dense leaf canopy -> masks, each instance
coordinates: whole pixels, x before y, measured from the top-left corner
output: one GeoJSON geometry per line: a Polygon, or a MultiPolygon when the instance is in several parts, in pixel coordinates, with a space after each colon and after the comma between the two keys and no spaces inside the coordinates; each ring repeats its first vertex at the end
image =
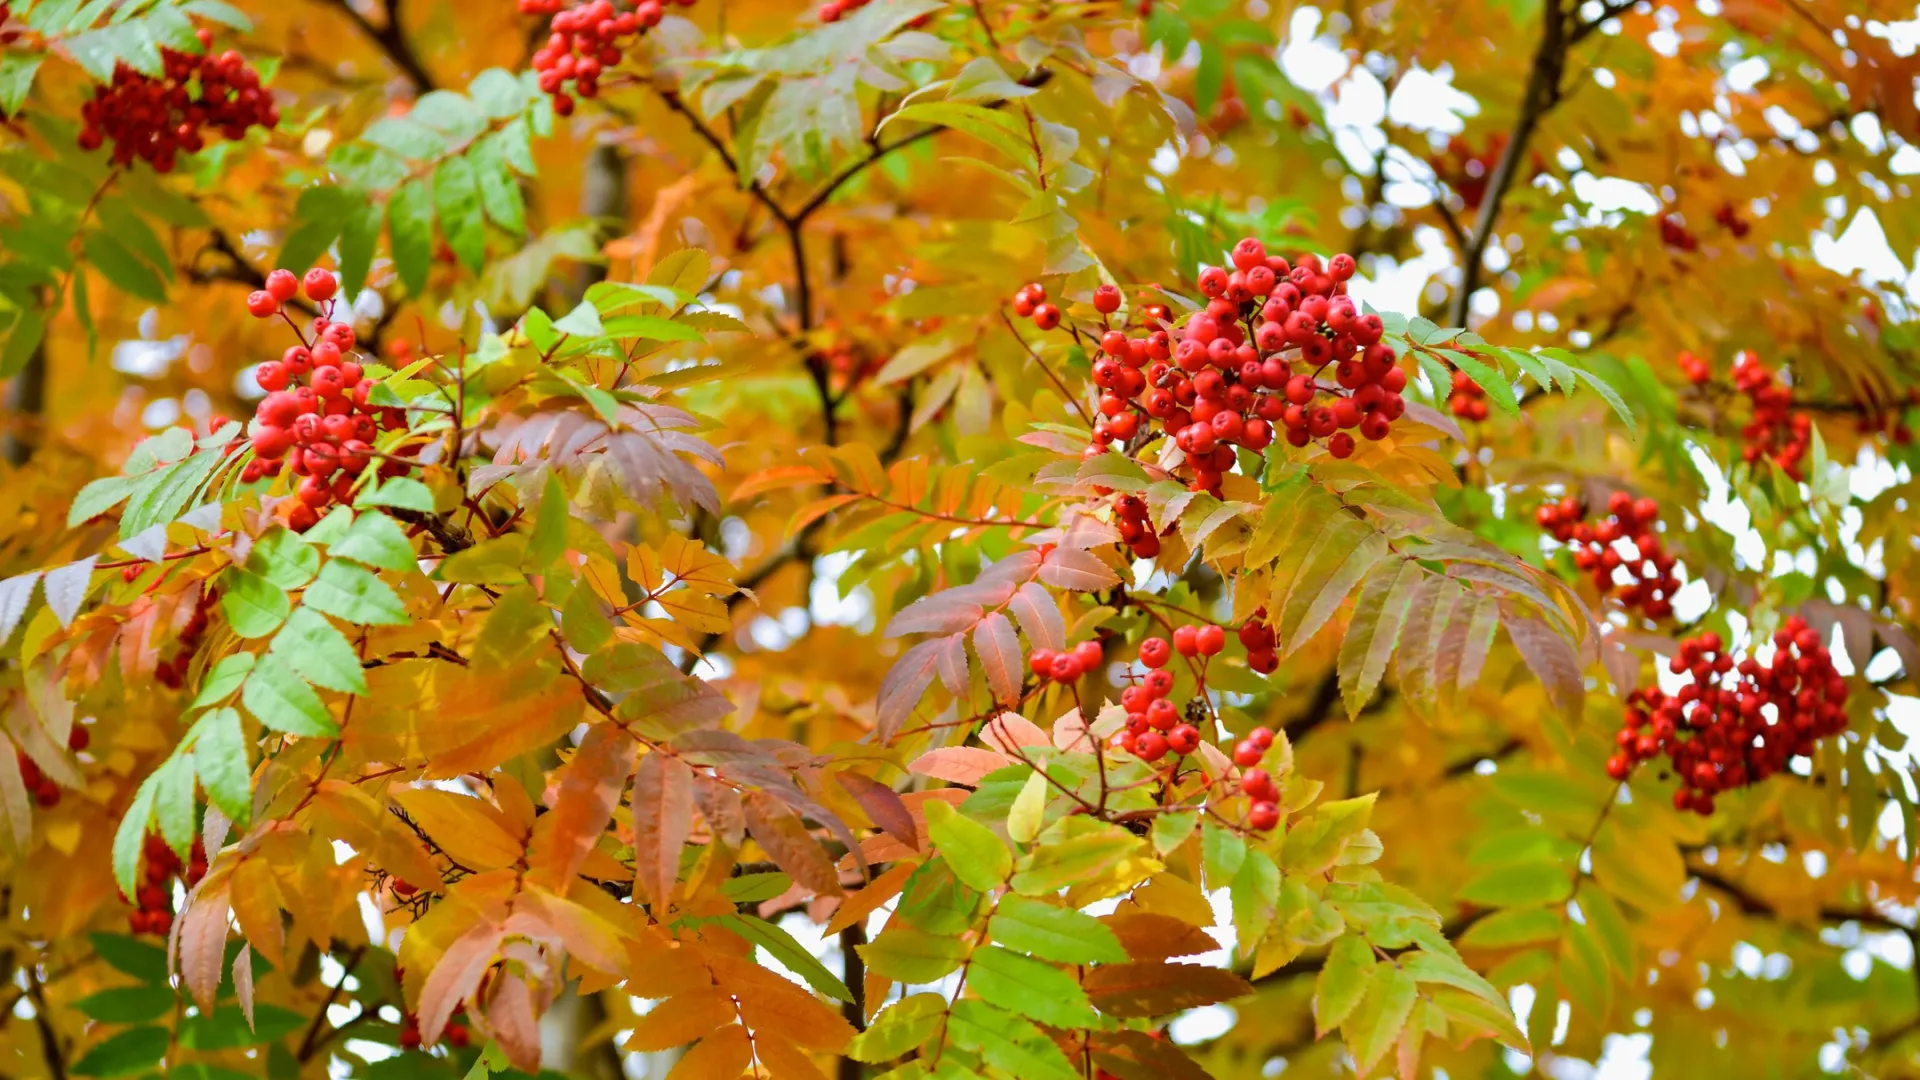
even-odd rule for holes
{"type": "Polygon", "coordinates": [[[0,13],[0,949],[0,1076],[1012,1078],[1920,1075],[1913,724],[1920,719],[1912,432],[1920,391],[1909,263],[1920,259],[1920,22],[1884,0],[1511,0],[1311,6],[1268,0],[831,0],[817,9],[749,0],[12,0],[0,13]]]}

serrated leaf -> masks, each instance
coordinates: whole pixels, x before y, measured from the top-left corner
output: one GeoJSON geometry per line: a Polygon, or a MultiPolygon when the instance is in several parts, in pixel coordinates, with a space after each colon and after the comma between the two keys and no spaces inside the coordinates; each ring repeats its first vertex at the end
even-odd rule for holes
{"type": "Polygon", "coordinates": [[[1008,893],[1000,899],[987,929],[992,939],[1007,947],[1053,962],[1071,964],[1115,963],[1128,961],[1129,957],[1118,938],[1106,924],[1083,912],[1008,893]]]}
{"type": "Polygon", "coordinates": [[[292,612],[270,646],[269,651],[314,685],[346,693],[367,694],[367,685],[359,658],[350,642],[330,621],[309,607],[303,606],[292,612]]]}
{"type": "Polygon", "coordinates": [[[395,190],[387,203],[387,222],[394,265],[408,294],[416,296],[424,293],[433,256],[432,194],[425,180],[411,180],[395,190]]]}
{"type": "Polygon", "coordinates": [[[242,705],[266,727],[292,735],[310,737],[332,737],[339,731],[328,709],[311,687],[285,662],[271,655],[260,657],[242,689],[242,705]]]}
{"type": "Polygon", "coordinates": [[[1004,883],[1013,867],[1013,856],[1003,841],[985,826],[968,818],[943,801],[928,801],[924,808],[930,838],[960,881],[979,891],[986,891],[1004,883]]]}
{"type": "Polygon", "coordinates": [[[306,590],[302,603],[315,610],[359,625],[404,625],[410,622],[406,607],[392,588],[367,569],[341,559],[329,559],[318,577],[306,590]]]}
{"type": "Polygon", "coordinates": [[[251,763],[239,713],[230,706],[209,711],[194,726],[193,768],[208,796],[208,800],[233,822],[244,825],[251,815],[251,763]]]}
{"type": "Polygon", "coordinates": [[[989,1003],[1057,1028],[1078,1028],[1096,1025],[1097,1018],[1086,993],[1070,975],[1061,969],[998,946],[985,946],[974,950],[968,961],[968,989],[989,1003]]]}

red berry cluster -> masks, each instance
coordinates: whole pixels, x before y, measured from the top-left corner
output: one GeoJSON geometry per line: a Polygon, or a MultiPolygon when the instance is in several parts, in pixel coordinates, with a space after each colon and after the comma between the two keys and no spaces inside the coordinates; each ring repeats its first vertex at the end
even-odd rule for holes
{"type": "Polygon", "coordinates": [[[206,145],[202,129],[213,128],[229,140],[240,140],[251,126],[275,127],[279,118],[278,107],[238,51],[229,50],[216,57],[209,52],[213,35],[203,28],[196,32],[203,52],[193,54],[162,47],[164,75],[157,79],[120,64],[108,85],[95,88],[93,97],[82,106],[83,126],[77,141],[82,150],[93,151],[111,139],[113,163],[126,167],[138,157],[163,174],[173,169],[178,152],[196,153],[206,145]]]}
{"type": "MultiPolygon", "coordinates": [[[[330,321],[325,315],[316,321],[314,341],[287,348],[281,359],[260,365],[255,380],[268,393],[257,408],[251,444],[257,457],[243,468],[242,480],[249,483],[279,474],[283,467],[302,478],[294,489],[297,500],[286,520],[298,532],[318,522],[320,511],[335,501],[348,502],[353,484],[377,455],[372,444],[380,431],[405,428],[404,410],[368,405],[371,386],[353,352],[357,339],[350,323],[330,321]]],[[[251,313],[262,319],[284,314],[284,307],[303,287],[308,299],[332,312],[337,280],[326,270],[314,267],[301,282],[290,270],[278,269],[266,276],[266,288],[250,294],[246,302],[251,313]]],[[[411,466],[406,461],[390,457],[377,467],[381,476],[401,475],[411,466]]],[[[413,448],[402,448],[395,453],[405,455],[413,448]]]]}
{"type": "Polygon", "coordinates": [[[131,933],[166,936],[170,931],[174,917],[170,880],[178,874],[188,890],[197,885],[207,872],[207,857],[202,840],[195,838],[188,862],[184,867],[178,856],[160,835],[149,832],[144,839],[143,852],[145,859],[144,881],[136,891],[135,910],[128,918],[131,933]]]}
{"type": "Polygon", "coordinates": [[[1266,609],[1262,607],[1256,610],[1252,615],[1236,632],[1243,647],[1247,650],[1248,666],[1259,674],[1266,675],[1276,670],[1279,664],[1274,630],[1265,622],[1266,609]]]}
{"type": "Polygon", "coordinates": [[[1674,571],[1676,559],[1664,549],[1655,530],[1659,515],[1658,505],[1650,497],[1636,500],[1623,491],[1615,491],[1608,500],[1609,519],[1588,524],[1582,506],[1572,495],[1537,508],[1535,521],[1557,540],[1571,546],[1575,567],[1590,575],[1594,587],[1602,596],[1615,595],[1624,607],[1638,610],[1649,619],[1660,620],[1672,615],[1672,598],[1682,585],[1674,571]],[[1624,587],[1615,580],[1615,571],[1624,565],[1635,580],[1624,587]],[[1633,555],[1623,556],[1618,543],[1625,539],[1631,546],[1633,555]]]}
{"type": "MultiPolygon", "coordinates": [[[[468,1047],[471,1037],[470,1029],[458,1017],[465,1015],[463,1011],[443,1028],[441,1041],[452,1048],[459,1049],[468,1047]]],[[[399,1046],[404,1050],[418,1050],[424,1046],[417,1013],[406,1013],[399,1039],[399,1046]]]]}
{"type": "Polygon", "coordinates": [[[1235,745],[1232,756],[1234,763],[1243,769],[1239,783],[1241,793],[1251,800],[1247,816],[1248,826],[1264,832],[1273,829],[1280,821],[1279,790],[1270,772],[1258,766],[1275,738],[1270,728],[1256,727],[1246,738],[1235,745]]]}
{"type": "Polygon", "coordinates": [[[1029,657],[1029,669],[1039,678],[1065,684],[1076,682],[1085,675],[1098,669],[1104,657],[1104,652],[1097,641],[1085,641],[1070,649],[1057,652],[1044,649],[1035,649],[1029,657]]]}
{"type": "MultiPolygon", "coordinates": [[[[1277,424],[1295,448],[1323,438],[1332,457],[1346,458],[1356,450],[1351,428],[1372,440],[1384,439],[1404,408],[1405,378],[1376,315],[1362,314],[1345,292],[1356,263],[1344,253],[1325,261],[1310,253],[1291,263],[1249,236],[1232,250],[1232,268],[1207,266],[1198,275],[1198,287],[1210,302],[1178,328],[1169,326],[1165,307],[1149,307],[1137,336],[1107,324],[1099,340],[1104,356],[1093,365],[1093,380],[1103,391],[1099,407],[1103,419],[1088,453],[1101,453],[1109,441],[1131,442],[1141,431],[1141,414],[1153,419],[1184,453],[1193,472],[1190,488],[1218,493],[1222,475],[1234,466],[1236,446],[1259,452],[1274,440],[1277,424]],[[1330,366],[1335,372],[1331,384],[1319,379],[1330,366]],[[1296,360],[1310,370],[1295,371],[1296,360]]],[[[1061,314],[1038,285],[1028,285],[1015,300],[1015,311],[1029,314],[1042,331],[1059,325],[1061,314]]],[[[1093,303],[1103,320],[1120,306],[1118,289],[1097,290],[1093,303]]]]}
{"type": "Polygon", "coordinates": [[[1770,458],[1793,480],[1802,480],[1800,462],[1811,443],[1811,420],[1806,413],[1793,411],[1791,390],[1780,383],[1753,351],[1747,350],[1737,356],[1732,373],[1736,388],[1749,397],[1753,407],[1753,417],[1741,432],[1746,442],[1742,456],[1748,464],[1756,463],[1762,456],[1770,458]]]}
{"type": "Polygon", "coordinates": [[[1714,217],[1716,222],[1738,239],[1746,237],[1750,231],[1751,223],[1740,217],[1732,203],[1723,203],[1716,211],[1714,217]]]}
{"type": "Polygon", "coordinates": [[[181,628],[176,639],[177,647],[172,657],[157,664],[154,673],[154,679],[171,690],[178,690],[183,686],[192,660],[200,645],[209,624],[209,614],[215,602],[215,594],[210,590],[202,590],[187,621],[181,628]]]}
{"type": "Polygon", "coordinates": [[[1712,814],[1715,794],[1755,784],[1785,770],[1791,758],[1810,755],[1817,740],[1846,730],[1848,689],[1817,632],[1795,615],[1773,636],[1774,655],[1766,666],[1751,657],[1735,663],[1717,633],[1709,631],[1684,640],[1669,667],[1675,674],[1687,674],[1691,680],[1671,697],[1656,688],[1639,688],[1631,696],[1617,740],[1620,751],[1606,763],[1609,776],[1623,781],[1637,764],[1665,753],[1682,785],[1674,794],[1675,807],[1712,814]]]}
{"type": "MultiPolygon", "coordinates": [[[[532,56],[532,66],[537,72],[540,89],[552,96],[555,112],[564,117],[572,114],[575,103],[567,88],[580,98],[591,99],[598,95],[601,74],[621,63],[624,41],[659,24],[666,8],[662,0],[641,0],[629,10],[617,12],[612,0],[593,0],[573,5],[564,0],[518,0],[521,14],[551,15],[548,41],[532,56]]],[[[686,7],[694,0],[674,0],[686,7]]]]}
{"type": "Polygon", "coordinates": [[[1675,214],[1665,214],[1660,217],[1658,224],[1662,243],[1668,247],[1687,253],[1693,253],[1698,250],[1699,244],[1697,237],[1687,228],[1679,216],[1675,214]]]}
{"type": "Polygon", "coordinates": [[[1688,351],[1682,351],[1677,358],[1677,363],[1686,379],[1695,386],[1707,384],[1711,379],[1711,368],[1707,361],[1688,351]]]}
{"type": "Polygon", "coordinates": [[[1448,401],[1450,411],[1458,418],[1476,422],[1485,421],[1489,414],[1485,392],[1465,371],[1456,369],[1452,375],[1452,385],[1448,401]]]}
{"type": "MultiPolygon", "coordinates": [[[[24,787],[33,797],[37,805],[45,809],[50,809],[58,805],[63,795],[59,786],[44,774],[38,765],[25,751],[16,748],[16,765],[24,787]]],[[[74,732],[84,732],[84,728],[75,727],[74,732]]]]}
{"type": "Polygon", "coordinates": [[[1159,537],[1153,527],[1146,502],[1137,495],[1122,494],[1115,501],[1115,522],[1117,530],[1135,558],[1152,559],[1159,555],[1161,547],[1159,537]]]}

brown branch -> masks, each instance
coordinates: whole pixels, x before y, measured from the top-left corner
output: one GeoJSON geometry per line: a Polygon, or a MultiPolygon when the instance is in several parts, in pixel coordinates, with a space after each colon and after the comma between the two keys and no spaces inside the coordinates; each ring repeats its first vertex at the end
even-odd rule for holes
{"type": "Polygon", "coordinates": [[[361,13],[351,0],[330,0],[330,5],[347,15],[360,32],[380,47],[391,63],[411,81],[419,92],[424,93],[436,89],[436,83],[412,49],[401,28],[401,8],[403,0],[384,0],[385,25],[377,27],[361,13]]]}
{"type": "Polygon", "coordinates": [[[48,1073],[53,1080],[66,1080],[67,1072],[65,1057],[60,1038],[51,1021],[50,1008],[46,999],[36,964],[31,961],[21,967],[27,982],[27,993],[33,1004],[34,1019],[48,1073]]]}
{"type": "Polygon", "coordinates": [[[318,1040],[321,1027],[325,1024],[328,1011],[337,1001],[346,981],[363,957],[366,947],[361,945],[350,953],[344,965],[342,974],[330,991],[325,1001],[318,1010],[303,1039],[296,1056],[298,1061],[307,1062],[320,1044],[318,1040]]]}
{"type": "MultiPolygon", "coordinates": [[[[856,921],[840,932],[839,943],[842,954],[842,979],[851,996],[842,1006],[843,1016],[856,1031],[864,1031],[866,1027],[865,975],[864,962],[857,948],[867,942],[863,922],[856,921]]],[[[860,1062],[850,1056],[842,1056],[837,1071],[837,1080],[861,1080],[864,1071],[860,1062]]]]}
{"type": "MultiPolygon", "coordinates": [[[[1688,870],[1690,875],[1702,884],[1726,896],[1741,913],[1781,919],[1781,913],[1776,905],[1744,885],[1708,868],[1689,865],[1688,870]]],[[[1846,908],[1820,907],[1816,917],[1825,922],[1855,922],[1884,931],[1908,932],[1910,928],[1871,908],[1846,908]]]]}

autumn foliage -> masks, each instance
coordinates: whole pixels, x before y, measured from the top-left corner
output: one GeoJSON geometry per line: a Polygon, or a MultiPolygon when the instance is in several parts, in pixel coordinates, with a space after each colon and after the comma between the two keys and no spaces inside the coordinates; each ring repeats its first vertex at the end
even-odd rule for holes
{"type": "Polygon", "coordinates": [[[0,680],[0,1075],[26,1077],[1120,1078],[1920,1074],[1915,778],[1914,422],[1920,382],[1907,262],[1919,248],[1915,23],[1898,5],[1600,0],[1308,7],[1254,0],[968,2],[13,0],[0,16],[0,680]]]}

